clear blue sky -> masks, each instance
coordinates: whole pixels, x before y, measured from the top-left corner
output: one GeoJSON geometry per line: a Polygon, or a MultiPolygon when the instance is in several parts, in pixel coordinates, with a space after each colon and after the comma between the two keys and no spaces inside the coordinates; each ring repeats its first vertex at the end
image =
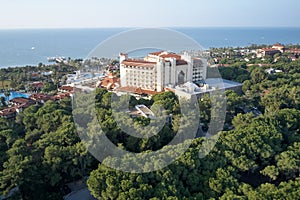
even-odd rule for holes
{"type": "Polygon", "coordinates": [[[74,27],[78,28],[83,27],[181,27],[187,26],[191,27],[247,26],[266,27],[287,26],[300,27],[300,0],[209,0],[205,1],[199,0],[98,0],[1,0],[0,25],[0,29],[21,28],[69,28],[74,27]]]}

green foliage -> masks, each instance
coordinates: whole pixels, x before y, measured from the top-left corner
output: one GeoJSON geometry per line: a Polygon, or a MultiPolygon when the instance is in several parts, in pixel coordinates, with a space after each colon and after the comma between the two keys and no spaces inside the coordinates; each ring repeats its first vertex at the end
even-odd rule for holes
{"type": "Polygon", "coordinates": [[[75,131],[75,127],[69,112],[70,108],[64,102],[63,106],[55,102],[49,101],[42,107],[32,106],[25,110],[19,118],[19,122],[24,126],[21,133],[19,130],[18,125],[13,122],[9,123],[1,119],[0,122],[7,126],[0,126],[4,129],[0,133],[7,145],[1,152],[6,151],[6,155],[3,156],[0,180],[1,191],[6,195],[13,187],[18,186],[23,199],[58,199],[62,197],[62,186],[71,181],[87,176],[93,164],[93,160],[79,139],[75,131]]]}
{"type": "Polygon", "coordinates": [[[241,67],[241,66],[245,66],[241,64],[240,66],[237,62],[236,66],[231,67],[220,67],[219,70],[221,77],[224,79],[240,82],[242,83],[243,82],[246,80],[250,79],[250,73],[245,69],[241,67]]]}
{"type": "MultiPolygon", "coordinates": [[[[272,75],[265,74],[265,67],[246,67],[245,62],[240,60],[241,56],[232,49],[227,49],[225,55],[220,62],[230,63],[232,67],[225,67],[220,69],[225,78],[242,82],[244,94],[240,95],[232,91],[226,91],[227,102],[226,123],[234,126],[228,131],[219,132],[220,137],[211,152],[205,158],[199,159],[199,151],[206,140],[205,138],[198,138],[193,140],[190,148],[173,163],[160,170],[141,174],[123,172],[106,167],[100,163],[96,163],[80,140],[76,133],[72,115],[71,101],[67,99],[58,103],[50,101],[43,106],[34,105],[24,110],[14,122],[0,118],[0,187],[1,193],[6,194],[15,186],[19,186],[21,199],[62,199],[63,193],[62,188],[66,183],[89,176],[87,183],[90,191],[97,199],[287,199],[299,199],[300,183],[299,173],[300,159],[300,113],[299,108],[300,61],[291,61],[280,59],[272,66],[285,72],[272,75]],[[241,113],[242,108],[252,108],[256,106],[263,114],[241,113]]],[[[130,100],[128,109],[140,104],[159,106],[163,107],[168,114],[172,114],[172,125],[165,124],[156,136],[140,139],[126,134],[117,126],[117,122],[112,113],[112,106],[118,106],[110,102],[113,94],[104,89],[97,89],[93,99],[82,98],[80,103],[86,103],[85,107],[73,111],[73,114],[79,113],[81,117],[78,125],[90,123],[78,129],[94,128],[97,132],[95,123],[99,123],[106,135],[114,144],[120,148],[134,152],[162,150],[166,157],[179,154],[183,144],[176,144],[176,146],[164,146],[177,134],[180,126],[188,130],[192,124],[187,118],[182,118],[178,100],[174,93],[166,92],[156,95],[150,100],[139,99],[126,97],[120,100],[120,108],[130,100]],[[90,113],[96,112],[98,118],[92,119],[90,113]]],[[[144,127],[152,121],[142,117],[133,120],[118,112],[117,116],[120,121],[133,127],[141,134],[148,134],[157,130],[144,127]]],[[[136,159],[123,157],[119,164],[111,157],[105,160],[111,164],[127,166],[148,167],[160,165],[165,159],[152,159],[149,166],[141,166],[141,161],[146,158],[141,156],[136,159]]],[[[198,101],[200,110],[200,121],[205,127],[209,126],[211,115],[211,100],[208,94],[198,101]]],[[[15,79],[29,80],[28,76],[33,69],[29,67],[23,71],[19,71],[20,77],[15,79]]],[[[273,62],[273,58],[269,57],[263,62],[268,63],[273,62]]],[[[59,71],[67,71],[67,67],[63,66],[59,71]]],[[[281,54],[274,56],[279,58],[286,55],[281,54]]],[[[16,72],[8,69],[7,74],[16,72]]],[[[250,62],[262,62],[256,59],[250,62]]]]}
{"type": "MultiPolygon", "coordinates": [[[[199,159],[197,155],[202,143],[202,139],[194,142],[190,149],[175,162],[162,170],[141,175],[126,173],[107,168],[102,165],[92,172],[88,184],[93,195],[98,198],[111,199],[145,198],[152,199],[171,199],[175,197],[179,199],[207,199],[211,198],[218,199],[297,199],[300,190],[299,169],[299,146],[300,138],[299,131],[300,127],[299,100],[299,61],[286,65],[284,60],[279,60],[274,67],[289,73],[279,73],[271,76],[265,73],[265,68],[259,67],[246,68],[242,63],[234,67],[226,67],[219,69],[226,78],[237,81],[239,79],[244,82],[243,87],[244,95],[239,95],[232,91],[226,91],[227,103],[227,118],[226,122],[234,126],[234,130],[221,132],[219,140],[213,150],[204,159],[199,159]],[[256,106],[263,114],[258,116],[251,112],[244,114],[240,113],[242,108],[251,108],[256,106]],[[147,188],[146,192],[141,192],[141,186],[147,188]]],[[[201,121],[205,126],[209,125],[211,114],[211,101],[208,95],[204,95],[199,104],[201,121]]],[[[177,111],[171,92],[153,96],[154,105],[159,102],[169,111],[177,111]]],[[[176,133],[180,119],[180,115],[174,115],[172,128],[176,133]]],[[[124,145],[135,145],[144,144],[128,140],[124,145]]],[[[266,58],[265,63],[273,62],[273,58],[266,58]]],[[[230,59],[224,58],[222,62],[226,63],[230,59]]],[[[130,161],[138,165],[138,160],[130,161]]],[[[124,164],[129,162],[125,159],[124,164]]]]}

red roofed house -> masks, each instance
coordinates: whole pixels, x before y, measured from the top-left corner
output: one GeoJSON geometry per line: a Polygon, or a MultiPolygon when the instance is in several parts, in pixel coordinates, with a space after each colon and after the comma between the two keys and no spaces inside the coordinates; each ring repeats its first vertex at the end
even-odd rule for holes
{"type": "Polygon", "coordinates": [[[272,56],[276,54],[277,53],[281,53],[285,52],[285,46],[279,43],[277,43],[273,45],[272,48],[266,48],[258,49],[257,52],[257,57],[264,57],[268,55],[272,56]]]}
{"type": "Polygon", "coordinates": [[[109,74],[109,76],[104,78],[104,79],[98,82],[96,86],[96,87],[100,87],[108,89],[114,89],[120,86],[120,79],[114,76],[112,75],[114,74],[109,74]]]}
{"type": "Polygon", "coordinates": [[[51,100],[55,101],[59,101],[63,99],[71,96],[71,94],[69,93],[60,93],[56,95],[50,97],[51,100]]]}
{"type": "Polygon", "coordinates": [[[186,82],[198,81],[206,78],[207,60],[203,59],[197,59],[193,57],[186,53],[182,55],[176,54],[171,52],[163,51],[159,51],[157,52],[150,53],[143,59],[130,59],[127,54],[120,54],[120,82],[121,86],[120,90],[127,88],[134,88],[138,89],[139,88],[144,91],[161,92],[165,90],[165,86],[170,86],[174,87],[178,85],[184,84],[186,82]]]}
{"type": "Polygon", "coordinates": [[[74,87],[65,85],[66,86],[62,86],[57,90],[60,92],[64,92],[62,93],[66,92],[73,93],[74,89],[74,87]]]}
{"type": "Polygon", "coordinates": [[[277,53],[280,53],[281,51],[277,49],[269,48],[263,48],[262,50],[261,48],[262,57],[265,57],[267,55],[273,56],[274,55],[277,53]]]}
{"type": "Polygon", "coordinates": [[[26,108],[35,103],[33,100],[26,98],[20,97],[16,97],[18,98],[14,98],[9,101],[9,105],[10,107],[0,111],[0,117],[6,118],[7,119],[11,119],[16,117],[17,113],[21,112],[26,108]]]}
{"type": "Polygon", "coordinates": [[[34,89],[32,90],[39,90],[43,89],[44,85],[44,83],[42,82],[34,82],[29,85],[34,89]]]}
{"type": "Polygon", "coordinates": [[[296,57],[296,58],[299,57],[300,53],[300,49],[294,48],[290,48],[292,49],[286,49],[285,52],[294,54],[296,57]]]}
{"type": "Polygon", "coordinates": [[[31,105],[35,104],[35,102],[31,99],[20,97],[16,97],[18,98],[14,98],[9,101],[10,106],[15,107],[17,108],[17,112],[19,112],[23,111],[23,110],[31,105]]]}
{"type": "Polygon", "coordinates": [[[0,111],[0,117],[8,119],[11,119],[16,117],[17,111],[15,107],[10,107],[12,108],[8,108],[0,111]]]}
{"type": "Polygon", "coordinates": [[[41,93],[36,93],[38,94],[33,94],[28,97],[38,103],[44,104],[46,101],[50,100],[50,97],[48,95],[41,93]]]}
{"type": "Polygon", "coordinates": [[[277,43],[273,45],[272,48],[272,49],[276,49],[280,51],[282,54],[284,52],[285,48],[285,46],[279,43],[277,43]]]}

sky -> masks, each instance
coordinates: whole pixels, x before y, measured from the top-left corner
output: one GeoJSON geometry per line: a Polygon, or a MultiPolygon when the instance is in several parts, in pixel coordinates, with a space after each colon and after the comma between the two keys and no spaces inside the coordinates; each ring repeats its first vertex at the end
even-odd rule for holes
{"type": "Polygon", "coordinates": [[[300,0],[205,0],[128,0],[124,1],[120,0],[1,0],[0,25],[0,29],[37,28],[86,28],[109,27],[300,27],[300,0]]]}

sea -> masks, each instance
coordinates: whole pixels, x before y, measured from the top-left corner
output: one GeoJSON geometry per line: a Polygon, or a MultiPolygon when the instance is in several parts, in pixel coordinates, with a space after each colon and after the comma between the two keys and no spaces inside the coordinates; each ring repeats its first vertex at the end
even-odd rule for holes
{"type": "MultiPolygon", "coordinates": [[[[66,58],[80,58],[84,59],[96,46],[108,38],[125,31],[131,30],[128,28],[96,28],[92,29],[26,29],[0,30],[0,68],[7,67],[12,67],[30,65],[36,65],[39,63],[49,64],[47,58],[52,57],[57,57],[62,56],[66,58]]],[[[270,45],[275,43],[290,44],[300,44],[300,28],[251,28],[239,27],[231,28],[227,27],[219,28],[194,28],[169,28],[185,34],[193,39],[206,49],[213,47],[244,47],[253,44],[266,44],[270,45]]]]}

